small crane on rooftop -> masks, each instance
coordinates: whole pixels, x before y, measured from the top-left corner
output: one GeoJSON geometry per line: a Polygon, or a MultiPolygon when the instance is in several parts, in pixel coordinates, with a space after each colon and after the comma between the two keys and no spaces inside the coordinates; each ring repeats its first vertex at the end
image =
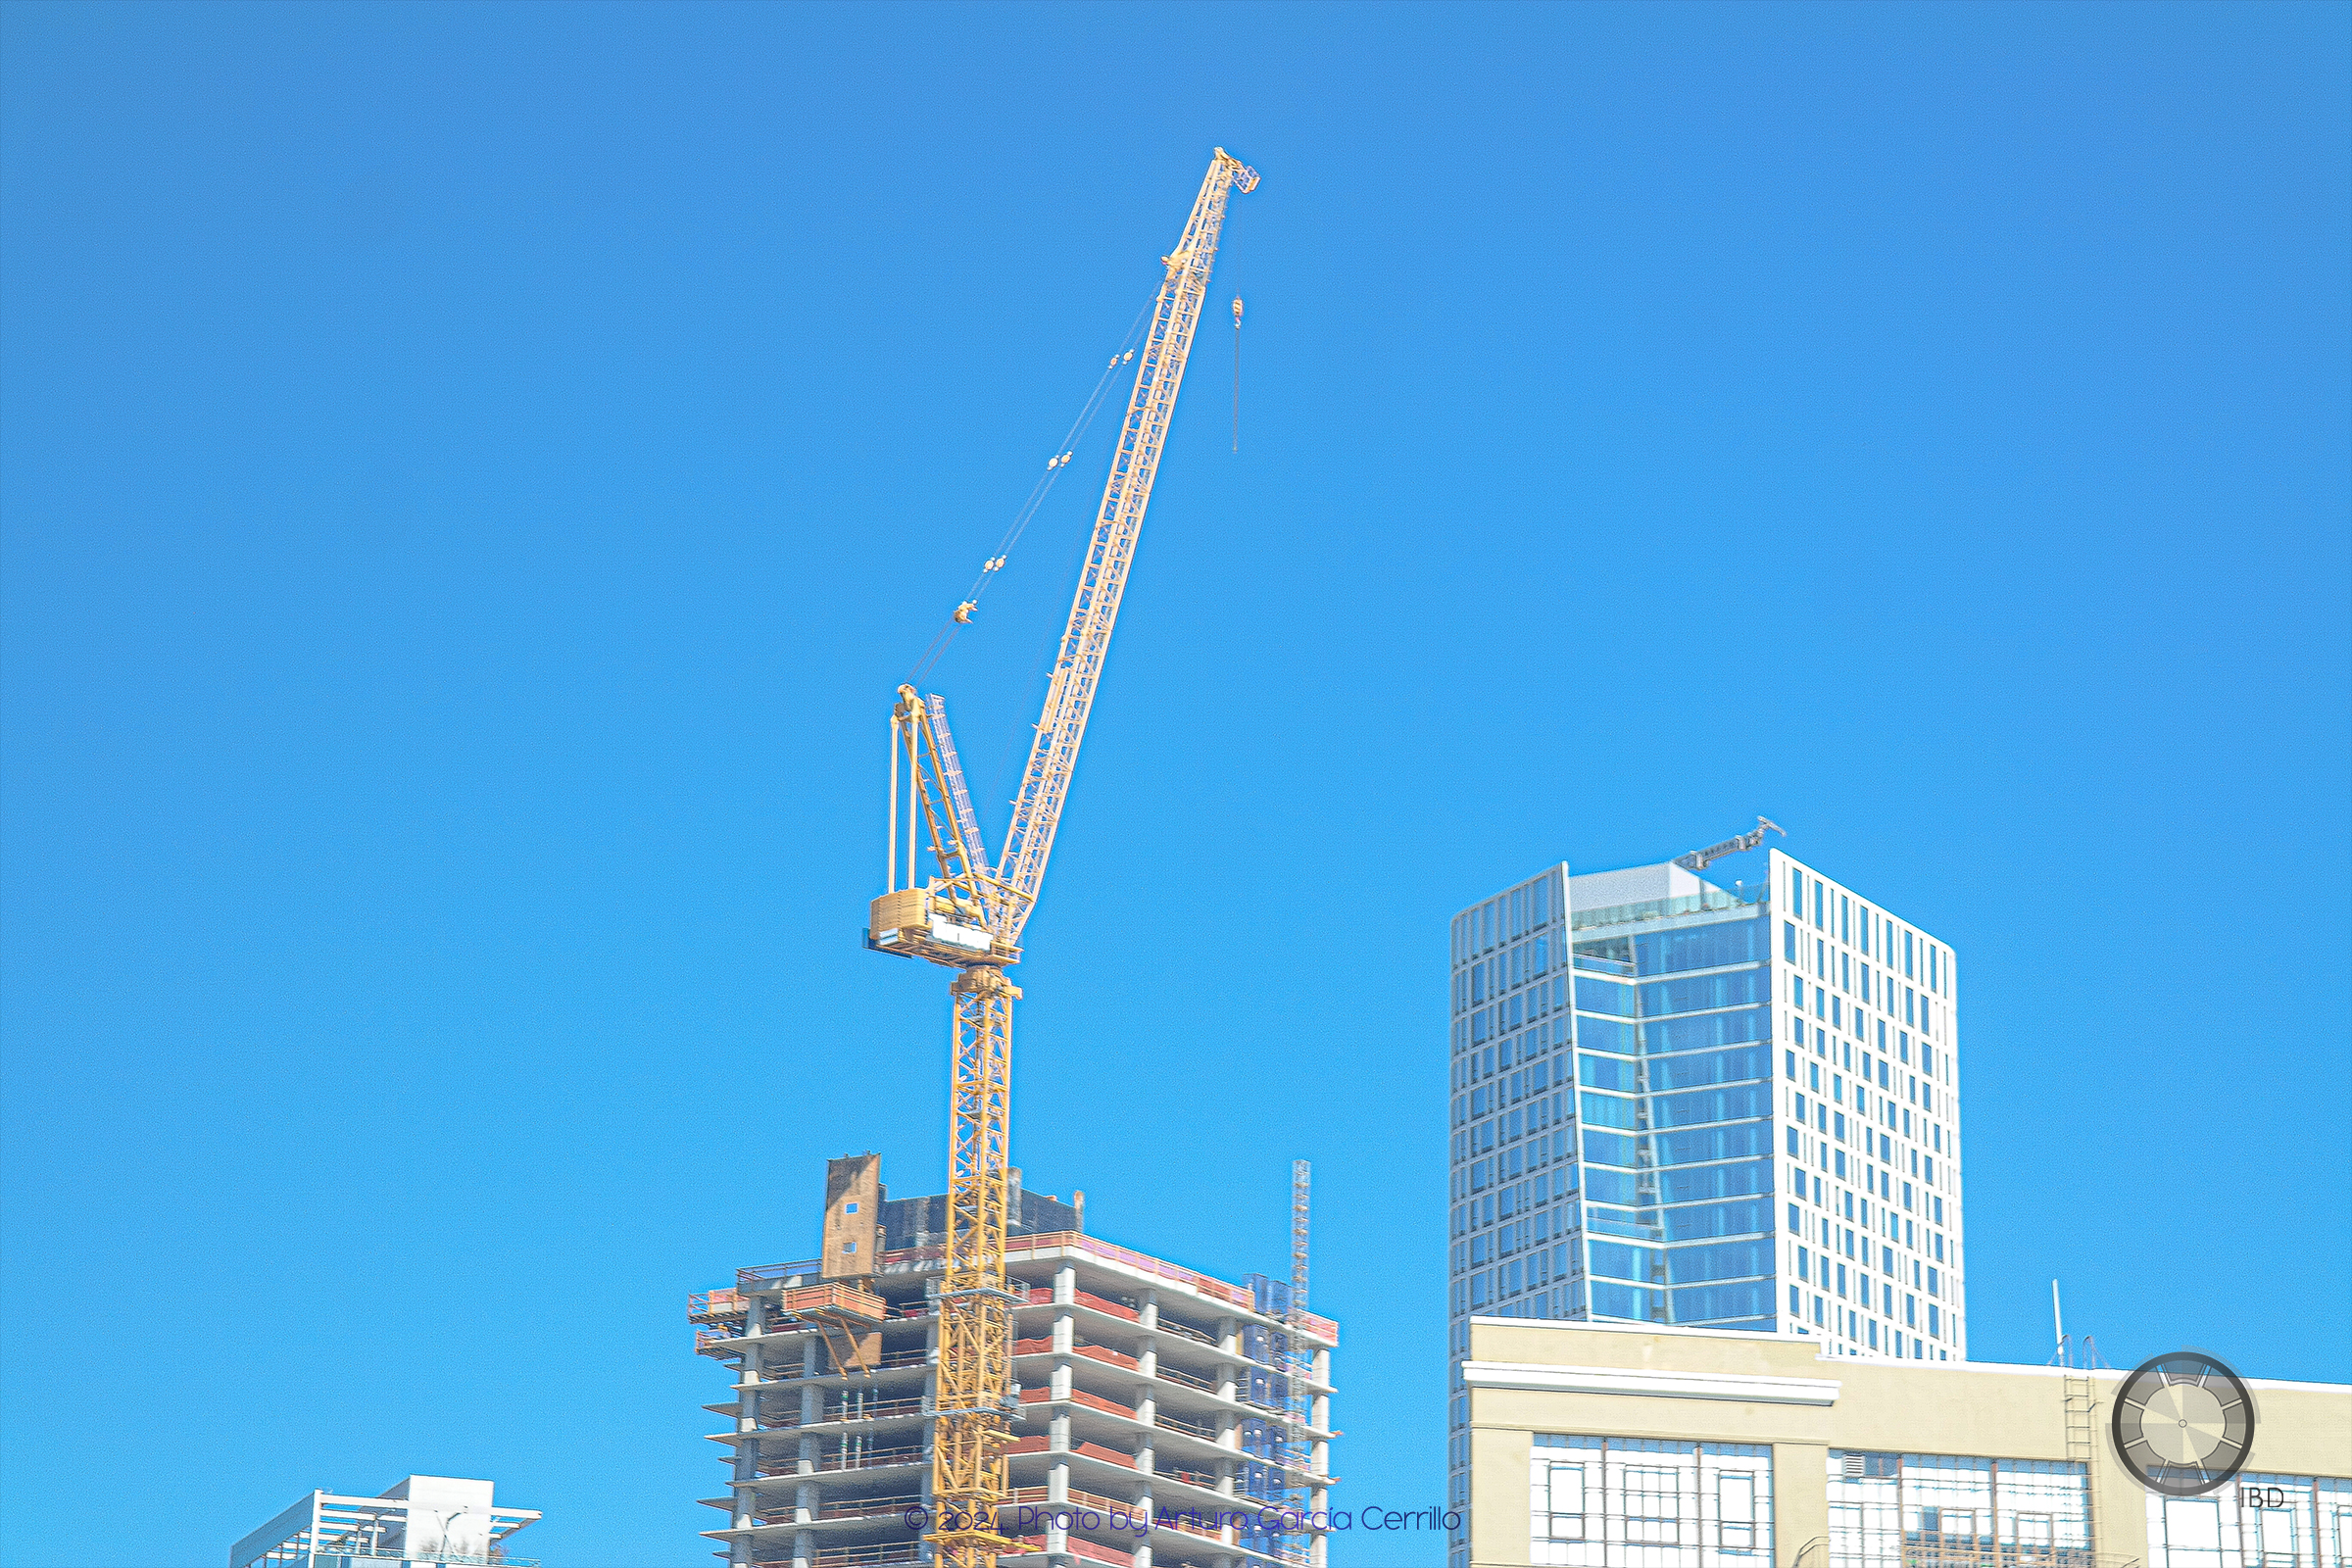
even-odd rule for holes
{"type": "MultiPolygon", "coordinates": [[[[1134,387],[1001,856],[989,863],[941,698],[903,684],[894,710],[886,891],[870,904],[866,946],[952,967],[951,1137],[945,1273],[941,1284],[931,1542],[947,1568],[993,1568],[996,1554],[1013,1544],[997,1530],[1010,1419],[1017,1409],[1010,1383],[1011,1294],[1005,1276],[1011,1009],[1020,993],[1004,972],[1020,958],[1019,938],[1039,894],[1204,299],[1230,192],[1254,189],[1258,174],[1218,148],[1164,273],[1138,364],[1134,387]],[[918,833],[929,853],[933,875],[918,865],[918,833]]],[[[968,601],[954,618],[968,622],[968,601]]]]}

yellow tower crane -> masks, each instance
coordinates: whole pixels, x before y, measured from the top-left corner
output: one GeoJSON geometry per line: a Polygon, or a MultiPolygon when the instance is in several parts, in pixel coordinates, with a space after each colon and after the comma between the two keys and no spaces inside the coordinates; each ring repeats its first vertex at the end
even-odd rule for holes
{"type": "Polygon", "coordinates": [[[870,904],[867,947],[953,967],[948,1216],[934,1401],[933,1542],[937,1558],[952,1568],[993,1568],[996,1553],[1013,1544],[997,1530],[1010,1419],[1018,1408],[1010,1383],[1011,1304],[1004,1261],[1007,1215],[1011,1004],[1021,994],[1004,972],[1020,957],[1019,936],[1035,907],[1206,292],[1229,194],[1255,188],[1257,173],[1217,148],[1159,288],[1125,417],[1001,857],[989,865],[941,699],[902,685],[894,710],[886,891],[870,904]],[[918,843],[929,852],[929,874],[919,862],[918,843]]]}

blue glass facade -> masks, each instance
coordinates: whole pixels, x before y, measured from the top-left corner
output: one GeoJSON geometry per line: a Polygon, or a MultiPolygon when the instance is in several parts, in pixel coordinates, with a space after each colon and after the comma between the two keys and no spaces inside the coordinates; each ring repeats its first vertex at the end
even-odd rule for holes
{"type": "Polygon", "coordinates": [[[1961,1353],[1954,971],[1949,950],[1776,852],[1766,882],[1727,892],[1675,865],[1576,877],[1559,865],[1465,911],[1452,922],[1448,1284],[1455,1355],[1472,1314],[1680,1324],[1822,1337],[1834,1352],[1943,1359],[1961,1353]]]}

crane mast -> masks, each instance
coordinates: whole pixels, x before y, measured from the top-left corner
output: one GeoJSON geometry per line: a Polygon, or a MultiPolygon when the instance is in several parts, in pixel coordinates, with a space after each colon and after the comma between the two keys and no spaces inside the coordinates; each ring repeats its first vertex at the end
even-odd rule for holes
{"type": "Polygon", "coordinates": [[[892,770],[886,891],[870,905],[866,946],[954,967],[947,1235],[935,1381],[932,1531],[936,1559],[952,1568],[993,1568],[996,1554],[1013,1544],[998,1531],[998,1509],[1005,1494],[1004,1451],[1018,1405],[1010,1380],[1012,1304],[1004,1267],[1008,1195],[1008,1123],[1012,1004],[1022,993],[1005,977],[1044,877],[1206,293],[1229,193],[1254,189],[1257,173],[1216,148],[1178,245],[1168,256],[1126,414],[999,861],[988,862],[941,700],[902,685],[892,716],[892,770]],[[930,876],[918,864],[918,843],[929,850],[930,876]]]}

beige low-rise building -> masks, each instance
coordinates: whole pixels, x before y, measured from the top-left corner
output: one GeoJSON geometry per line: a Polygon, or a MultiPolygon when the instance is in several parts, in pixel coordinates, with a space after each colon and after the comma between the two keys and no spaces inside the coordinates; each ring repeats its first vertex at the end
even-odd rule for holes
{"type": "Polygon", "coordinates": [[[1479,1318],[1449,1397],[1449,1432],[1462,1526],[1449,1544],[1448,1568],[2352,1568],[2352,1386],[2246,1379],[2257,1419],[2241,1473],[2208,1496],[2162,1499],[2124,1469],[2109,1434],[2115,1399],[2127,1371],[1974,1362],[1915,1362],[1822,1356],[1817,1346],[1785,1335],[1479,1318]]]}

